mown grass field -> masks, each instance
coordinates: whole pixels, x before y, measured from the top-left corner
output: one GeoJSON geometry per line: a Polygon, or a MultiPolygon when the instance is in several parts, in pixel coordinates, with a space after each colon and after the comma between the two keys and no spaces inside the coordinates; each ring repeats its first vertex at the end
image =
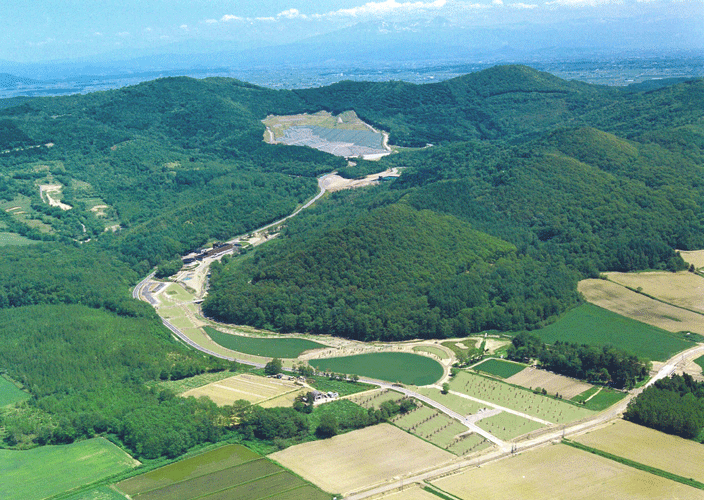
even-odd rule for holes
{"type": "Polygon", "coordinates": [[[124,471],[135,466],[137,462],[116,446],[103,438],[96,438],[68,445],[46,446],[24,451],[0,450],[0,497],[4,500],[25,500],[44,499],[99,480],[124,471]]]}
{"type": "Polygon", "coordinates": [[[326,346],[306,339],[292,338],[269,338],[247,337],[239,335],[234,335],[221,332],[211,327],[207,326],[203,328],[209,337],[215,342],[225,348],[238,352],[265,357],[278,358],[296,358],[304,351],[321,348],[326,346]]]}
{"type": "Polygon", "coordinates": [[[13,383],[1,376],[0,377],[0,407],[9,405],[30,398],[29,394],[21,390],[13,383]]]}
{"type": "Polygon", "coordinates": [[[584,408],[595,411],[601,411],[611,406],[626,397],[626,393],[605,388],[593,387],[587,391],[572,398],[571,401],[580,403],[588,399],[590,400],[584,403],[584,408]]]}
{"type": "Polygon", "coordinates": [[[450,409],[465,416],[476,413],[481,409],[485,407],[485,405],[451,393],[443,394],[439,389],[431,388],[419,388],[417,392],[438,402],[450,409]]]}
{"type": "Polygon", "coordinates": [[[587,279],[578,282],[578,290],[588,302],[617,314],[669,332],[677,333],[684,332],[693,332],[704,336],[704,318],[701,314],[668,304],[632,290],[613,282],[599,279],[587,279]]]}
{"type": "Polygon", "coordinates": [[[274,497],[296,500],[329,500],[330,496],[260,455],[240,445],[228,445],[121,482],[115,486],[135,500],[188,500],[205,497],[209,500],[223,500],[237,498],[252,500],[274,497]]]}
{"type": "MultiPolygon", "coordinates": [[[[192,396],[196,398],[206,396],[219,405],[229,405],[238,400],[246,400],[252,403],[259,403],[276,398],[285,394],[299,392],[303,389],[300,385],[296,385],[294,381],[289,380],[263,377],[251,374],[240,374],[199,387],[190,390],[183,393],[184,397],[192,396]]],[[[283,404],[284,407],[290,404],[283,404]]]]}
{"type": "Polygon", "coordinates": [[[702,356],[700,357],[695,359],[694,362],[702,368],[703,371],[704,369],[704,356],[702,356]]]}
{"type": "Polygon", "coordinates": [[[329,439],[301,444],[270,455],[271,458],[325,490],[345,493],[388,480],[394,477],[445,463],[455,456],[421,440],[394,426],[387,424],[380,424],[333,437],[329,439]]]}
{"type": "Polygon", "coordinates": [[[118,492],[114,489],[108,486],[103,486],[85,491],[68,497],[62,497],[62,500],[127,500],[126,496],[118,492]]]}
{"type": "Polygon", "coordinates": [[[630,319],[592,304],[585,304],[571,310],[554,323],[534,332],[546,343],[561,341],[595,345],[612,345],[651,360],[662,361],[668,359],[676,353],[693,346],[693,344],[678,336],[656,327],[630,319]]]}
{"type": "Polygon", "coordinates": [[[473,370],[482,372],[505,379],[517,374],[525,369],[527,365],[518,363],[496,359],[488,359],[472,367],[473,370]]]}
{"type": "Polygon", "coordinates": [[[626,500],[679,499],[704,499],[704,492],[627,466],[602,457],[561,444],[557,444],[526,452],[434,481],[433,485],[463,500],[485,498],[495,500],[542,500],[549,499],[572,500],[597,499],[626,500]]]}
{"type": "Polygon", "coordinates": [[[558,394],[565,399],[570,399],[578,395],[583,393],[592,387],[591,385],[574,379],[531,367],[516,374],[505,380],[509,383],[531,389],[541,388],[546,390],[549,395],[554,395],[558,394]]]}
{"type": "Polygon", "coordinates": [[[525,389],[515,387],[499,381],[461,371],[450,382],[450,389],[500,406],[515,410],[551,423],[565,423],[577,420],[593,414],[592,412],[569,403],[540,395],[525,389]]]}
{"type": "Polygon", "coordinates": [[[536,430],[543,428],[543,424],[506,412],[501,412],[500,414],[483,419],[477,422],[478,427],[487,431],[502,440],[509,440],[536,430]]]}
{"type": "Polygon", "coordinates": [[[229,371],[223,371],[219,372],[205,373],[178,380],[172,380],[159,382],[159,386],[169,389],[178,394],[180,394],[192,389],[198,388],[234,376],[235,374],[229,371]]]}
{"type": "Polygon", "coordinates": [[[704,313],[704,305],[701,300],[702,290],[704,290],[704,278],[694,273],[683,271],[675,273],[663,271],[655,272],[627,273],[612,272],[606,274],[608,279],[619,284],[635,290],[639,289],[645,294],[676,306],[704,313]]]}
{"type": "Polygon", "coordinates": [[[333,358],[309,360],[309,364],[318,370],[357,375],[392,382],[422,386],[434,383],[443,376],[443,367],[436,361],[427,357],[408,353],[390,352],[375,353],[333,358]]]}
{"type": "Polygon", "coordinates": [[[0,232],[0,246],[21,246],[40,243],[39,241],[31,240],[20,235],[15,233],[4,232],[0,232]]]}
{"type": "Polygon", "coordinates": [[[618,420],[612,424],[580,436],[576,437],[574,441],[599,450],[687,478],[691,478],[700,482],[704,482],[704,445],[622,420],[618,420]]]}

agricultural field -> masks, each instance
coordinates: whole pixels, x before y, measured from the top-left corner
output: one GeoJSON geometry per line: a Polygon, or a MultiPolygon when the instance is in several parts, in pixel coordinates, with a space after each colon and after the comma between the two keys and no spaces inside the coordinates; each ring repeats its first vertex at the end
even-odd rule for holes
{"type": "Polygon", "coordinates": [[[704,268],[704,250],[699,250],[695,251],[679,251],[682,258],[688,263],[694,265],[697,270],[704,268]]]}
{"type": "Polygon", "coordinates": [[[450,447],[458,444],[461,440],[460,435],[468,432],[468,428],[457,421],[453,419],[433,408],[422,405],[406,414],[398,416],[392,420],[395,425],[425,440],[430,442],[443,449],[450,451],[450,447]]]}
{"type": "Polygon", "coordinates": [[[506,379],[507,382],[516,385],[531,389],[540,388],[545,389],[549,395],[559,394],[563,399],[571,399],[579,395],[592,388],[592,385],[567,377],[542,370],[530,367],[506,379]]]}
{"type": "Polygon", "coordinates": [[[497,415],[491,416],[478,421],[476,425],[482,429],[503,440],[510,440],[522,435],[535,431],[544,427],[544,425],[534,421],[506,412],[502,412],[497,415]]]}
{"type": "Polygon", "coordinates": [[[135,467],[138,463],[115,445],[103,438],[96,438],[67,445],[46,446],[24,451],[0,450],[0,497],[4,500],[40,500],[91,483],[135,467]]]}
{"type": "Polygon", "coordinates": [[[695,359],[694,362],[696,364],[703,370],[704,370],[704,356],[702,356],[700,357],[695,359]]]}
{"type": "Polygon", "coordinates": [[[497,359],[488,359],[471,367],[473,370],[483,372],[503,379],[507,379],[519,373],[525,369],[527,365],[519,363],[497,359]]]}
{"type": "Polygon", "coordinates": [[[189,390],[198,388],[233,376],[233,373],[229,371],[222,371],[218,372],[209,372],[177,380],[162,381],[158,383],[158,386],[171,390],[177,394],[181,394],[189,390]]]}
{"type": "Polygon", "coordinates": [[[399,401],[405,396],[402,394],[393,390],[383,389],[379,389],[370,391],[354,396],[351,400],[357,404],[365,408],[379,408],[381,404],[387,401],[392,401],[394,402],[399,401]]]}
{"type": "MultiPolygon", "coordinates": [[[[612,345],[653,361],[664,361],[676,353],[694,346],[691,342],[653,325],[643,317],[642,321],[629,318],[629,311],[634,315],[647,316],[651,318],[661,317],[666,312],[671,315],[682,313],[693,321],[697,319],[704,332],[704,318],[696,314],[661,303],[604,280],[582,280],[579,285],[579,289],[592,304],[585,304],[571,310],[554,323],[534,332],[546,343],[553,343],[557,340],[581,344],[585,343],[593,345],[612,345]],[[595,293],[600,290],[609,293],[610,300],[595,302],[595,293]]],[[[686,330],[684,318],[681,323],[669,318],[669,325],[679,325],[673,331],[686,330]]]]}
{"type": "Polygon", "coordinates": [[[30,398],[30,395],[18,388],[15,384],[1,376],[0,377],[0,407],[10,405],[30,398]]]}
{"type": "Polygon", "coordinates": [[[475,350],[480,342],[477,338],[468,337],[464,339],[457,339],[449,341],[442,342],[441,345],[453,351],[457,357],[461,355],[467,356],[471,352],[475,350]]]}
{"type": "Polygon", "coordinates": [[[220,406],[231,405],[237,400],[246,400],[255,404],[260,404],[266,402],[273,402],[272,406],[289,406],[293,404],[295,396],[308,390],[290,380],[262,377],[250,374],[240,374],[183,392],[182,396],[186,397],[190,396],[199,397],[206,396],[220,406]]]}
{"type": "Polygon", "coordinates": [[[704,445],[629,422],[619,420],[607,426],[574,438],[575,442],[636,462],[704,483],[704,445]]]}
{"type": "Polygon", "coordinates": [[[300,444],[270,455],[271,458],[325,490],[346,493],[416,471],[443,464],[453,459],[454,455],[421,440],[390,424],[379,424],[324,440],[300,444]]]}
{"type": "Polygon", "coordinates": [[[704,293],[704,278],[696,274],[685,271],[675,273],[662,271],[654,272],[628,273],[612,272],[606,273],[607,278],[611,281],[634,290],[640,289],[643,293],[672,305],[704,313],[704,301],[702,297],[704,293]]]}
{"type": "Polygon", "coordinates": [[[206,498],[210,500],[223,500],[235,498],[245,498],[255,500],[272,497],[302,500],[328,500],[330,496],[307,483],[269,460],[240,445],[228,445],[221,448],[193,457],[118,483],[116,487],[135,500],[189,500],[197,498],[206,498]]]}
{"type": "Polygon", "coordinates": [[[264,357],[279,358],[296,358],[302,353],[308,350],[318,349],[326,347],[325,345],[305,339],[295,338],[286,338],[274,337],[270,338],[258,337],[250,337],[224,333],[206,325],[205,331],[212,340],[223,347],[237,352],[264,357]]]}
{"type": "Polygon", "coordinates": [[[64,500],[127,500],[126,496],[107,486],[102,486],[97,488],[84,491],[68,497],[60,497],[64,500]]]}
{"type": "Polygon", "coordinates": [[[419,386],[432,384],[441,378],[444,372],[443,367],[436,361],[428,357],[400,352],[379,352],[374,353],[332,358],[310,360],[308,364],[321,371],[330,371],[338,373],[353,374],[370,378],[419,386]]]}
{"type": "Polygon", "coordinates": [[[39,241],[31,240],[20,235],[15,233],[5,232],[0,232],[0,246],[21,246],[35,244],[40,243],[39,241]]]}
{"type": "MultiPolygon", "coordinates": [[[[589,279],[578,282],[577,289],[591,303],[623,317],[616,325],[607,324],[599,326],[599,322],[590,326],[600,328],[593,333],[600,343],[612,342],[617,347],[631,350],[652,360],[663,361],[674,354],[692,346],[677,338],[666,339],[664,335],[657,335],[658,328],[672,333],[685,331],[704,334],[704,317],[699,314],[652,299],[618,284],[605,280],[589,279]],[[655,327],[650,329],[645,326],[640,327],[628,325],[628,318],[655,327]],[[623,334],[618,333],[625,328],[623,334]],[[619,340],[622,345],[616,344],[619,340]]],[[[561,319],[537,332],[541,337],[544,330],[551,331],[544,340],[557,337],[561,319]]],[[[586,324],[580,331],[573,333],[577,338],[589,339],[589,330],[586,324]]],[[[584,308],[586,304],[566,313],[565,318],[575,311],[584,308]]]]}
{"type": "Polygon", "coordinates": [[[443,360],[451,358],[445,350],[438,347],[425,345],[421,345],[419,346],[415,346],[411,349],[415,352],[424,352],[432,354],[443,360]]]}
{"type": "Polygon", "coordinates": [[[471,500],[479,498],[490,498],[494,500],[533,500],[556,499],[566,500],[577,499],[627,500],[678,499],[704,499],[704,491],[644,472],[596,455],[561,444],[548,446],[497,461],[478,468],[474,468],[431,482],[434,486],[463,500],[471,500]]]}
{"type": "Polygon", "coordinates": [[[568,423],[592,415],[593,412],[566,402],[547,397],[524,389],[515,387],[499,381],[461,371],[450,382],[450,389],[501,407],[507,408],[552,423],[568,423]]]}
{"type": "Polygon", "coordinates": [[[383,497],[384,500],[438,500],[439,497],[429,492],[424,490],[422,486],[414,485],[402,491],[388,495],[383,497]]]}

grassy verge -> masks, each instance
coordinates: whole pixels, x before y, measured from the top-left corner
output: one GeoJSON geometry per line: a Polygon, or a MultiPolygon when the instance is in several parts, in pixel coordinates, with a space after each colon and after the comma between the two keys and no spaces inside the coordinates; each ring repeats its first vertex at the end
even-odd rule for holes
{"type": "Polygon", "coordinates": [[[306,381],[317,390],[323,392],[336,392],[341,396],[349,395],[369,390],[376,388],[376,386],[369,384],[358,382],[339,380],[331,379],[327,377],[319,376],[313,376],[311,377],[307,377],[306,381]]]}
{"type": "Polygon", "coordinates": [[[503,379],[509,378],[514,375],[524,370],[528,366],[524,364],[501,360],[491,358],[472,366],[472,370],[482,372],[499,377],[503,379]]]}
{"type": "Polygon", "coordinates": [[[572,441],[567,439],[563,439],[563,443],[578,449],[589,452],[594,454],[651,474],[671,480],[697,489],[704,490],[704,484],[691,478],[687,478],[653,467],[615,455],[605,452],[601,450],[572,441]]]}
{"type": "Polygon", "coordinates": [[[588,399],[599,390],[599,387],[594,387],[574,397],[570,401],[580,405],[587,409],[595,411],[601,411],[613,405],[627,396],[627,393],[620,392],[605,388],[601,388],[601,391],[588,401],[586,401],[588,399]],[[586,400],[584,404],[581,403],[586,400]]]}

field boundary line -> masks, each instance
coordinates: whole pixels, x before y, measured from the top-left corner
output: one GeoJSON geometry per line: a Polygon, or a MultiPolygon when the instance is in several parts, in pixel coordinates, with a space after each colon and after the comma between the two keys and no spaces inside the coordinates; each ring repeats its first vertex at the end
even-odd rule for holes
{"type": "Polygon", "coordinates": [[[444,500],[461,500],[460,498],[447,492],[432,484],[427,481],[424,481],[425,485],[421,487],[423,490],[440,498],[444,500]]]}
{"type": "Polygon", "coordinates": [[[562,442],[567,445],[611,460],[636,469],[698,489],[704,490],[704,484],[691,478],[687,478],[670,472],[616,455],[567,439],[563,439],[562,442]]]}
{"type": "MultiPolygon", "coordinates": [[[[656,301],[670,306],[679,309],[685,310],[704,317],[704,312],[673,304],[664,300],[651,295],[643,291],[639,291],[629,286],[617,282],[608,278],[604,280],[627,289],[635,293],[646,297],[656,301]]],[[[676,333],[674,332],[668,332],[671,333],[676,333]]]]}
{"type": "Polygon", "coordinates": [[[208,494],[193,497],[189,500],[197,500],[201,498],[205,498],[209,496],[229,490],[244,485],[280,474],[287,472],[283,469],[272,473],[260,476],[254,479],[235,484],[219,490],[207,493],[208,494]]]}

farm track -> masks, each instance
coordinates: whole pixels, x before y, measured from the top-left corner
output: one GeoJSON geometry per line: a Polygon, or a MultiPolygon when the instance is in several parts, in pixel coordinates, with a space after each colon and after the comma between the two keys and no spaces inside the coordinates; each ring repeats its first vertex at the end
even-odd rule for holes
{"type": "MultiPolygon", "coordinates": [[[[657,381],[669,376],[679,368],[683,368],[691,361],[704,354],[704,345],[699,345],[677,354],[664,363],[658,372],[642,387],[632,390],[628,396],[611,407],[596,415],[571,424],[562,424],[525,441],[505,442],[477,426],[472,416],[468,418],[425,396],[412,390],[383,381],[360,377],[361,382],[396,391],[410,397],[415,398],[460,422],[474,432],[495,444],[499,448],[471,459],[462,459],[452,464],[415,474],[381,485],[374,485],[347,496],[346,500],[359,500],[401,490],[411,484],[420,483],[458,472],[471,467],[475,467],[504,458],[518,452],[526,451],[552,442],[559,441],[566,436],[578,434],[602,425],[619,417],[626,410],[628,403],[645,389],[657,381]]],[[[163,324],[178,338],[193,348],[215,357],[260,368],[265,367],[262,363],[226,356],[212,351],[193,341],[178,328],[161,316],[163,324]]],[[[327,174],[318,179],[319,192],[312,198],[288,216],[261,227],[250,233],[259,233],[281,224],[312,205],[327,192],[326,186],[330,177],[335,174],[327,174]]],[[[134,287],[132,294],[133,298],[145,301],[154,307],[158,303],[147,289],[155,272],[153,272],[134,287]]],[[[227,250],[209,259],[207,264],[234,250],[227,250]]],[[[481,400],[476,400],[494,408],[503,408],[481,400]]],[[[233,243],[238,241],[246,235],[241,235],[228,241],[233,243]]],[[[524,417],[520,412],[505,410],[524,417]]]]}

